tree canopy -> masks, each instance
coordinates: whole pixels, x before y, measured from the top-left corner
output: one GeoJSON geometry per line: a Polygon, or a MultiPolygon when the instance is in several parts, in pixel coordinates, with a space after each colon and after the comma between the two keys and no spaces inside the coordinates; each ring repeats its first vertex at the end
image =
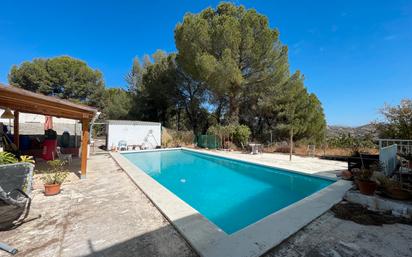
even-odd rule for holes
{"type": "Polygon", "coordinates": [[[105,106],[103,112],[104,118],[117,120],[122,119],[129,119],[129,113],[131,106],[132,102],[132,98],[128,91],[120,88],[107,88],[105,94],[105,106]]]}
{"type": "Polygon", "coordinates": [[[130,115],[136,119],[159,121],[165,126],[177,129],[187,129],[192,130],[196,133],[204,132],[208,129],[205,124],[208,118],[208,111],[201,105],[205,102],[206,94],[204,84],[194,80],[183,70],[176,64],[176,54],[169,55],[160,50],[152,55],[153,62],[146,58],[146,62],[142,77],[142,87],[135,89],[130,93],[134,96],[133,104],[130,115]]]}
{"type": "MultiPolygon", "coordinates": [[[[308,139],[314,142],[323,141],[326,125],[321,103],[315,95],[308,93],[304,84],[303,75],[298,71],[290,76],[287,47],[280,42],[278,30],[270,28],[267,18],[253,10],[227,3],[221,3],[214,9],[208,8],[197,14],[186,14],[182,22],[175,27],[175,38],[177,53],[168,54],[158,50],[146,63],[143,71],[140,90],[132,91],[136,96],[133,102],[134,117],[147,120],[157,120],[170,127],[193,130],[195,134],[204,133],[213,125],[232,125],[243,124],[251,129],[252,137],[264,141],[268,139],[268,135],[272,132],[278,140],[308,139]]],[[[130,75],[137,69],[134,62],[130,75]]]]}
{"type": "Polygon", "coordinates": [[[67,56],[44,59],[43,58],[35,59],[31,62],[27,61],[18,66],[13,66],[9,74],[9,80],[10,84],[30,91],[42,93],[46,95],[54,95],[64,99],[68,99],[101,108],[103,107],[104,91],[105,88],[101,72],[91,68],[83,61],[67,56]]]}
{"type": "Polygon", "coordinates": [[[106,89],[100,72],[91,68],[84,62],[67,56],[45,59],[37,59],[13,67],[9,75],[10,84],[33,91],[81,102],[98,107],[103,111],[102,117],[108,119],[132,119],[152,121],[160,121],[164,126],[178,130],[192,130],[195,135],[205,134],[210,127],[228,129],[236,128],[231,135],[238,144],[245,145],[249,137],[264,142],[268,141],[269,135],[273,135],[275,140],[290,140],[292,145],[293,141],[302,139],[318,142],[323,141],[326,124],[322,106],[315,94],[309,93],[304,84],[304,76],[298,71],[290,75],[287,46],[280,41],[280,34],[278,30],[270,27],[268,19],[254,10],[228,3],[221,3],[215,8],[208,8],[196,14],[186,14],[182,22],[176,25],[175,32],[176,53],[169,53],[159,50],[151,55],[144,55],[142,63],[137,57],[133,61],[130,72],[126,74],[125,81],[128,86],[127,90],[119,89],[106,89]]]}
{"type": "Polygon", "coordinates": [[[218,5],[216,9],[208,8],[197,14],[186,14],[182,23],[177,25],[175,31],[175,40],[178,51],[177,58],[179,65],[196,80],[204,81],[208,85],[213,97],[217,102],[222,101],[226,104],[224,116],[229,123],[239,123],[239,112],[242,100],[252,88],[264,87],[265,83],[276,83],[288,77],[287,48],[280,43],[278,30],[269,28],[268,18],[251,9],[247,10],[242,6],[236,6],[230,3],[223,3],[218,5]]]}
{"type": "Polygon", "coordinates": [[[412,99],[403,99],[399,105],[394,106],[386,105],[381,109],[381,113],[384,117],[384,121],[380,123],[377,123],[377,127],[379,134],[380,138],[405,139],[412,139],[412,99]]]}
{"type": "Polygon", "coordinates": [[[131,92],[136,92],[140,90],[141,90],[142,84],[142,77],[144,72],[144,68],[141,65],[139,60],[136,56],[133,60],[131,71],[126,75],[125,79],[128,85],[128,91],[131,92]]]}

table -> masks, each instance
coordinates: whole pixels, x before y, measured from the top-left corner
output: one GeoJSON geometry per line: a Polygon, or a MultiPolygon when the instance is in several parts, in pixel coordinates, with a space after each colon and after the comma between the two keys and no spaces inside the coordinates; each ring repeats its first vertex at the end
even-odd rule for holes
{"type": "Polygon", "coordinates": [[[257,144],[251,143],[253,144],[249,144],[249,145],[251,148],[252,149],[251,154],[259,154],[259,148],[263,145],[259,144],[257,144]]]}

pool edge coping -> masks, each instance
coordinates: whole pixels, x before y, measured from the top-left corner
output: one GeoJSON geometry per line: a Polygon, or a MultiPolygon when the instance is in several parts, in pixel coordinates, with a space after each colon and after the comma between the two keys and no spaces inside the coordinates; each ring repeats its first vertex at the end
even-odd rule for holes
{"type": "Polygon", "coordinates": [[[200,153],[272,168],[277,168],[290,172],[332,180],[336,182],[315,193],[268,216],[230,235],[226,233],[181,199],[128,160],[122,153],[144,152],[136,151],[110,152],[111,156],[136,185],[179,232],[200,256],[207,257],[229,257],[233,256],[246,257],[255,257],[260,256],[279,244],[324,213],[341,200],[345,194],[352,186],[349,181],[332,179],[326,176],[312,174],[280,168],[275,165],[266,164],[219,155],[218,153],[209,153],[188,148],[172,148],[166,149],[145,150],[145,152],[154,151],[166,151],[183,149],[200,153]]]}

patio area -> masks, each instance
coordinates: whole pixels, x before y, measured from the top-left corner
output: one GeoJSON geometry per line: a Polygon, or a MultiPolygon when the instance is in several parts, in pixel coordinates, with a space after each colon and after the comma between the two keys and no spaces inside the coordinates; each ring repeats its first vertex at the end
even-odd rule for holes
{"type": "Polygon", "coordinates": [[[292,161],[289,161],[289,155],[280,153],[261,153],[253,155],[251,154],[247,154],[237,151],[231,151],[209,150],[197,149],[197,150],[210,152],[235,159],[242,160],[247,160],[252,161],[258,163],[272,165],[280,168],[293,170],[309,174],[314,174],[333,177],[334,178],[343,170],[347,170],[347,163],[345,162],[320,159],[316,157],[308,157],[298,156],[294,155],[292,161]]]}
{"type": "MultiPolygon", "coordinates": [[[[87,180],[76,179],[64,184],[62,194],[51,197],[44,197],[41,189],[34,190],[30,218],[42,214],[41,218],[26,223],[14,230],[0,232],[1,241],[19,249],[17,256],[154,256],[198,256],[158,210],[135,185],[108,154],[98,154],[90,156],[87,180]]],[[[410,226],[400,224],[377,226],[367,226],[335,218],[330,211],[321,216],[297,233],[269,252],[265,256],[397,256],[412,256],[412,231],[410,226]]],[[[296,167],[311,167],[310,173],[325,172],[327,168],[335,171],[343,168],[341,163],[295,157],[296,167]]],[[[246,158],[279,164],[283,163],[282,155],[269,154],[261,155],[248,155],[237,153],[226,153],[234,157],[246,158]]],[[[10,255],[4,252],[0,252],[1,257],[10,255]]]]}
{"type": "MultiPolygon", "coordinates": [[[[29,218],[41,214],[41,218],[26,223],[14,230],[0,232],[1,241],[11,245],[19,250],[18,256],[46,257],[51,256],[188,256],[196,256],[186,243],[150,202],[108,155],[94,155],[89,159],[88,176],[85,180],[76,179],[64,184],[62,193],[52,197],[45,197],[41,189],[34,190],[32,204],[29,218]]],[[[0,252],[0,256],[11,256],[4,252],[0,252]]]]}

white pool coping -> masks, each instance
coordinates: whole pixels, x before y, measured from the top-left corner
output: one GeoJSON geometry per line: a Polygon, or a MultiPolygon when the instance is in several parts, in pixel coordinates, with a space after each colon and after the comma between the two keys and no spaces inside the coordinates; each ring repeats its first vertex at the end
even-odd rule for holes
{"type": "MultiPolygon", "coordinates": [[[[161,212],[176,228],[200,256],[207,257],[255,257],[260,256],[295,233],[328,210],[335,204],[341,201],[346,191],[350,189],[352,185],[350,181],[338,180],[325,188],[254,223],[232,234],[227,234],[197,211],[128,160],[120,152],[110,152],[113,158],[132,180],[146,195],[161,212]]],[[[268,167],[280,169],[273,165],[259,163],[247,160],[241,160],[237,158],[232,158],[216,153],[209,153],[187,148],[173,148],[169,149],[145,150],[146,151],[165,151],[181,149],[245,162],[268,167]]],[[[333,180],[329,177],[287,170],[291,172],[333,180]]],[[[141,151],[123,151],[122,153],[143,152],[141,151]]]]}

